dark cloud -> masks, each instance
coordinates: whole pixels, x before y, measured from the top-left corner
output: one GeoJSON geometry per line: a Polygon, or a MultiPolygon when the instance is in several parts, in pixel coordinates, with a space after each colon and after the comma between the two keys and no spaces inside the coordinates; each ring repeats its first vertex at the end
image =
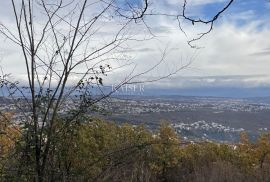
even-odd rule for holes
{"type": "Polygon", "coordinates": [[[270,50],[266,51],[264,51],[253,53],[252,52],[251,56],[269,56],[270,54],[270,50]]]}
{"type": "MultiPolygon", "coordinates": [[[[269,76],[265,75],[224,75],[220,76],[182,76],[170,77],[166,79],[161,80],[156,83],[152,83],[158,87],[163,87],[165,86],[169,88],[184,88],[203,87],[222,86],[228,87],[232,87],[236,86],[241,87],[249,87],[266,86],[270,86],[270,83],[269,76]]],[[[157,79],[157,77],[151,77],[152,80],[157,79]]],[[[149,81],[149,76],[148,79],[144,79],[149,81]]]]}
{"type": "Polygon", "coordinates": [[[171,77],[170,80],[207,80],[211,79],[218,80],[236,80],[247,79],[251,79],[267,77],[267,75],[260,74],[262,75],[225,75],[209,76],[183,76],[171,77]]]}
{"type": "Polygon", "coordinates": [[[149,48],[139,48],[135,49],[130,49],[124,51],[126,52],[130,52],[128,53],[137,52],[143,53],[142,52],[146,53],[147,52],[151,52],[155,51],[155,49],[149,48]]]}

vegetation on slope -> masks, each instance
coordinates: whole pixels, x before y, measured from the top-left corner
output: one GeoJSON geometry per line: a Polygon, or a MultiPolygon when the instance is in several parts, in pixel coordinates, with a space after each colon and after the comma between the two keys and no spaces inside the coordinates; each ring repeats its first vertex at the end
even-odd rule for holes
{"type": "MultiPolygon", "coordinates": [[[[126,124],[119,126],[113,123],[96,119],[83,118],[83,122],[79,121],[72,123],[66,123],[64,119],[58,118],[57,123],[56,135],[53,141],[53,146],[49,153],[49,166],[46,170],[45,181],[160,181],[198,181],[202,182],[231,181],[244,181],[261,182],[270,180],[270,134],[263,134],[256,143],[249,142],[246,132],[241,134],[240,142],[236,144],[225,144],[210,142],[191,142],[183,141],[168,124],[162,122],[159,131],[151,132],[147,130],[142,126],[133,126],[126,124]]],[[[26,133],[23,127],[15,127],[5,121],[5,117],[11,117],[11,115],[7,115],[1,117],[1,133],[0,140],[1,152],[0,150],[1,181],[32,181],[36,179],[34,171],[35,163],[33,146],[24,142],[24,133],[26,133]]]]}

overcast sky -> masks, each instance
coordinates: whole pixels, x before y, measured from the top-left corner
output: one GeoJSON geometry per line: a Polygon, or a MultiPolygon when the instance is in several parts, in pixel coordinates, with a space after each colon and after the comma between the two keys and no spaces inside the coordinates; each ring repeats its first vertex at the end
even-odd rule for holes
{"type": "MultiPolygon", "coordinates": [[[[157,86],[175,87],[180,88],[217,86],[240,87],[261,87],[270,86],[270,3],[265,0],[236,0],[232,5],[217,21],[212,32],[195,43],[201,49],[192,49],[187,43],[188,40],[194,38],[199,33],[205,30],[205,26],[193,25],[189,22],[183,22],[183,28],[187,34],[187,38],[179,28],[177,23],[174,19],[162,16],[146,17],[145,21],[156,38],[142,42],[129,42],[126,46],[130,48],[125,51],[126,56],[129,56],[136,67],[138,73],[154,65],[161,57],[163,51],[167,50],[164,63],[148,74],[143,77],[138,78],[138,80],[145,80],[157,78],[172,72],[191,61],[191,63],[188,67],[169,78],[153,83],[157,86]]],[[[15,78],[23,79],[25,75],[25,70],[19,47],[14,45],[2,36],[0,47],[1,65],[5,73],[10,73],[15,78]]],[[[188,15],[194,17],[208,18],[223,7],[229,0],[188,0],[187,11],[188,15]]],[[[171,0],[155,1],[153,0],[149,9],[153,12],[180,13],[183,2],[180,0],[171,0]]],[[[11,7],[9,1],[2,1],[0,9],[0,22],[11,27],[14,22],[11,7]]],[[[110,84],[117,80],[121,80],[133,67],[118,70],[105,79],[105,83],[110,84]]],[[[103,28],[103,33],[98,36],[109,36],[115,32],[103,28]]],[[[145,33],[145,27],[133,25],[137,32],[145,33]]],[[[136,4],[136,0],[131,1],[136,4]]]]}

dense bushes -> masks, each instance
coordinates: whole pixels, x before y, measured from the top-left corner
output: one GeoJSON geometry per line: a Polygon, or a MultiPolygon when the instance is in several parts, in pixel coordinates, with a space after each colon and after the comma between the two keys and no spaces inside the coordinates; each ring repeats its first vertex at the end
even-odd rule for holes
{"type": "MultiPolygon", "coordinates": [[[[121,126],[108,122],[97,119],[93,119],[88,122],[66,123],[59,119],[57,126],[56,136],[53,142],[53,146],[49,154],[49,166],[46,170],[46,177],[45,181],[196,181],[204,182],[229,181],[270,181],[270,134],[265,134],[260,137],[256,143],[250,143],[245,132],[241,136],[241,142],[234,145],[209,142],[200,142],[192,143],[180,140],[181,139],[168,124],[162,124],[159,131],[155,132],[151,132],[147,130],[142,126],[135,127],[127,124],[121,126]]],[[[0,141],[1,143],[1,181],[33,181],[35,176],[30,172],[34,170],[31,158],[33,151],[29,150],[26,152],[27,145],[30,149],[32,144],[27,144],[21,139],[23,135],[23,129],[21,136],[13,130],[13,141],[11,141],[5,133],[1,133],[0,141]]],[[[4,124],[0,130],[8,130],[4,127],[12,128],[4,124]]]]}

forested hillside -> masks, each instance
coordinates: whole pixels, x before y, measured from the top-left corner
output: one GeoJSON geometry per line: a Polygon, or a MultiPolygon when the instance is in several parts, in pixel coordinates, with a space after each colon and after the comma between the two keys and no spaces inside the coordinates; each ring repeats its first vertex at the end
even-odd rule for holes
{"type": "MultiPolygon", "coordinates": [[[[72,127],[67,128],[64,119],[59,117],[57,121],[56,134],[53,140],[53,146],[49,153],[49,162],[48,166],[45,170],[44,181],[135,181],[203,181],[207,182],[226,181],[240,181],[261,182],[270,180],[270,133],[262,134],[256,143],[249,142],[246,132],[241,134],[240,142],[235,144],[228,144],[216,143],[208,141],[185,141],[181,139],[170,125],[162,122],[160,128],[157,132],[151,132],[147,130],[142,126],[133,126],[126,124],[120,126],[111,122],[90,118],[82,118],[73,123],[69,123],[72,127]]],[[[35,168],[35,151],[29,142],[24,141],[26,137],[21,137],[27,133],[25,128],[10,123],[11,114],[6,114],[1,117],[0,153],[1,157],[0,165],[1,167],[1,181],[33,181],[36,177],[34,172],[35,168]]]]}

